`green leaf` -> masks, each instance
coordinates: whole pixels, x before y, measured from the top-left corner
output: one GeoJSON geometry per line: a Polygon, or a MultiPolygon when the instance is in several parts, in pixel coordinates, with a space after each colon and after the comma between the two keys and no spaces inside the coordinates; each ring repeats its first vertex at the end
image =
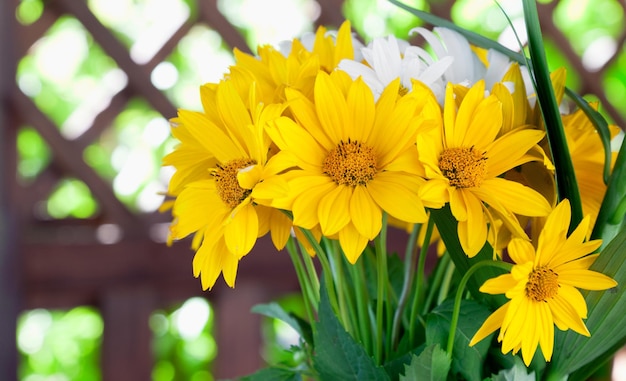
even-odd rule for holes
{"type": "Polygon", "coordinates": [[[610,242],[618,233],[622,228],[624,219],[626,212],[626,144],[622,144],[616,160],[612,175],[609,180],[606,192],[600,208],[592,234],[592,238],[597,239],[602,239],[604,246],[610,242]]]}
{"type": "Polygon", "coordinates": [[[498,374],[493,376],[491,380],[494,381],[535,381],[536,379],[534,370],[529,373],[526,367],[520,357],[514,357],[515,361],[513,367],[505,370],[501,370],[498,374]]]}
{"type": "Polygon", "coordinates": [[[555,347],[551,365],[548,370],[549,374],[560,376],[571,374],[568,380],[585,380],[597,367],[601,365],[617,351],[626,344],[626,326],[623,319],[626,314],[626,262],[623,257],[626,250],[626,230],[622,230],[601,253],[590,269],[603,273],[619,282],[617,288],[604,291],[583,291],[588,308],[588,317],[585,323],[592,337],[582,336],[571,330],[565,332],[557,331],[555,347]]]}
{"type": "Polygon", "coordinates": [[[376,365],[371,357],[366,353],[365,349],[352,338],[346,331],[337,318],[331,307],[327,290],[322,282],[320,293],[319,321],[315,323],[314,335],[315,351],[313,362],[314,367],[322,380],[332,381],[336,380],[381,381],[389,380],[389,377],[383,368],[376,365]]]}
{"type": "Polygon", "coordinates": [[[535,82],[538,102],[543,116],[552,158],[556,169],[557,190],[560,200],[566,199],[570,201],[572,212],[570,231],[582,221],[582,206],[576,178],[562,123],[561,116],[552,85],[550,74],[545,55],[545,51],[541,29],[539,23],[536,0],[523,0],[524,15],[528,36],[528,44],[530,56],[533,63],[531,69],[535,82]]]}
{"type": "Polygon", "coordinates": [[[251,311],[265,316],[283,321],[290,326],[308,343],[312,343],[313,338],[310,325],[307,322],[293,314],[286,311],[276,302],[272,302],[267,304],[259,304],[252,307],[251,311]]]}
{"type": "Polygon", "coordinates": [[[410,365],[405,365],[405,374],[400,376],[400,381],[411,381],[415,380],[434,381],[446,381],[450,368],[451,360],[443,349],[437,344],[427,347],[419,356],[413,355],[410,365]]]}
{"type": "Polygon", "coordinates": [[[258,371],[250,375],[242,377],[240,381],[301,381],[302,379],[300,373],[288,369],[274,368],[266,368],[258,371]]]}
{"type": "MultiPolygon", "coordinates": [[[[489,336],[472,347],[469,346],[470,340],[490,314],[486,306],[471,300],[462,300],[457,329],[454,340],[454,347],[452,355],[452,370],[462,375],[464,379],[471,381],[478,381],[482,380],[483,367],[491,341],[489,336]]],[[[453,308],[453,300],[447,300],[436,308],[427,316],[426,327],[426,345],[436,345],[446,346],[449,334],[453,308]]]]}

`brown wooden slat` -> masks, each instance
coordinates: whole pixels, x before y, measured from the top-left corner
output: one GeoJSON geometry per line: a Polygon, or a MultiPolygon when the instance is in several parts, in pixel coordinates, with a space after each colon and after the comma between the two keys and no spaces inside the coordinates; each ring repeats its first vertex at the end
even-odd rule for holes
{"type": "Polygon", "coordinates": [[[0,344],[0,374],[4,380],[17,380],[17,353],[16,340],[17,318],[20,306],[21,288],[21,274],[15,270],[20,266],[16,237],[19,231],[16,223],[14,199],[16,168],[16,119],[9,99],[10,95],[15,89],[14,83],[16,64],[16,47],[13,40],[3,36],[11,36],[16,27],[16,21],[13,17],[16,1],[1,1],[0,6],[0,61],[0,144],[2,145],[0,153],[0,344]]]}
{"type": "Polygon", "coordinates": [[[58,20],[58,15],[51,12],[44,6],[44,10],[40,18],[32,24],[25,26],[15,22],[16,29],[15,32],[10,35],[17,36],[17,57],[22,57],[26,55],[33,44],[44,35],[47,30],[58,20]]]}
{"type": "Polygon", "coordinates": [[[114,121],[124,109],[131,95],[129,90],[126,88],[112,97],[109,105],[101,112],[97,116],[90,127],[73,141],[73,144],[82,151],[89,145],[107,129],[111,126],[114,121]]]}
{"type": "Polygon", "coordinates": [[[140,217],[130,212],[119,200],[113,192],[111,185],[105,181],[90,167],[82,160],[82,151],[73,146],[71,142],[62,137],[58,129],[35,105],[30,99],[20,92],[16,92],[13,106],[18,110],[26,123],[33,126],[46,141],[59,165],[66,170],[68,175],[75,176],[87,184],[95,198],[99,201],[102,212],[112,218],[113,222],[120,224],[127,231],[129,235],[133,235],[142,230],[147,229],[141,221],[140,217]]]}
{"type": "Polygon", "coordinates": [[[246,41],[236,28],[229,22],[217,8],[217,0],[205,0],[196,2],[199,8],[200,20],[204,21],[217,31],[226,43],[226,44],[232,48],[237,48],[243,52],[248,53],[252,53],[246,41]]]}
{"type": "Polygon", "coordinates": [[[94,39],[107,54],[116,61],[119,67],[125,72],[128,77],[128,86],[132,88],[134,93],[143,97],[152,105],[156,111],[168,118],[172,117],[176,115],[176,109],[166,96],[152,85],[150,77],[150,70],[137,64],[132,60],[126,47],[120,42],[115,37],[91,12],[84,1],[66,0],[51,0],[48,4],[60,13],[70,13],[78,19],[90,33],[94,39]]]}

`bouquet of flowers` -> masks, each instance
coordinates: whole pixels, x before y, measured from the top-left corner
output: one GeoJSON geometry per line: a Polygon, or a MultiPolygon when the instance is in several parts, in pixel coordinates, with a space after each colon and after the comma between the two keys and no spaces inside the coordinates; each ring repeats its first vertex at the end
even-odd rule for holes
{"type": "Polygon", "coordinates": [[[524,7],[529,44],[516,52],[432,15],[395,3],[436,27],[412,29],[426,43],[419,47],[395,36],[377,38],[365,45],[352,34],[348,20],[335,32],[320,27],[316,33],[275,46],[260,46],[255,57],[234,49],[235,63],[220,82],[201,85],[202,112],[182,110],[172,120],[172,135],[181,142],[163,161],[175,168],[164,209],[172,208],[171,241],[193,235],[193,272],[209,290],[221,274],[228,285],[234,288],[238,264],[252,249],[259,237],[269,234],[277,250],[287,249],[300,283],[306,316],[297,316],[274,303],[255,307],[256,312],[284,320],[301,335],[299,362],[275,364],[252,375],[248,379],[391,380],[441,380],[584,379],[625,344],[623,285],[626,280],[624,216],[626,209],[625,152],[611,152],[611,142],[621,131],[606,122],[594,105],[565,87],[565,70],[547,71],[535,1],[525,0],[524,7]],[[406,250],[392,253],[386,236],[390,228],[406,231],[406,250]],[[437,248],[437,262],[431,272],[425,272],[428,247],[437,248]]]}

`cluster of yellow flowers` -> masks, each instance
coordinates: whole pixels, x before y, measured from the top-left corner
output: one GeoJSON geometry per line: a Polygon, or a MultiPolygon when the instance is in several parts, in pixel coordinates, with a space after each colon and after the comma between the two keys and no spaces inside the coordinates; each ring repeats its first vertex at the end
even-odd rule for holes
{"type": "MultiPolygon", "coordinates": [[[[526,69],[499,54],[471,46],[463,37],[448,29],[415,29],[429,44],[429,51],[394,37],[376,39],[365,47],[354,38],[347,21],[335,33],[320,27],[314,35],[292,40],[278,47],[260,46],[256,57],[234,50],[236,62],[220,83],[206,83],[200,89],[203,111],[180,110],[172,122],[172,133],[181,143],[163,161],[176,169],[168,188],[173,216],[170,239],[175,240],[194,234],[193,274],[200,276],[203,289],[211,288],[221,273],[231,288],[235,283],[238,262],[251,251],[257,239],[269,232],[276,249],[282,249],[292,233],[310,247],[301,229],[338,241],[349,263],[356,263],[367,244],[381,232],[385,215],[397,226],[426,223],[430,210],[448,205],[458,224],[458,237],[466,256],[473,257],[489,242],[497,258],[508,245],[508,254],[515,263],[512,272],[487,282],[480,291],[506,295],[510,300],[487,320],[474,338],[473,344],[499,328],[504,352],[521,350],[527,365],[539,344],[546,360],[550,360],[555,326],[589,335],[581,319],[586,317],[586,305],[577,288],[606,289],[616,285],[612,279],[589,269],[600,242],[586,241],[604,193],[602,145],[592,125],[579,111],[564,118],[566,136],[570,145],[587,219],[568,237],[570,212],[567,200],[557,204],[553,172],[541,120],[526,69]]],[[[551,76],[559,103],[563,95],[565,76],[561,69],[551,76]]]]}

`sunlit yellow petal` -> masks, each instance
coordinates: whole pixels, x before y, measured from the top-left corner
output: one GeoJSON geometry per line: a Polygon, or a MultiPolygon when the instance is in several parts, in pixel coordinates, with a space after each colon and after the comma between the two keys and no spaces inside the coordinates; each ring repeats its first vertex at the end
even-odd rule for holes
{"type": "Polygon", "coordinates": [[[367,244],[368,240],[358,232],[351,222],[338,232],[340,245],[345,255],[347,260],[352,264],[356,263],[356,262],[365,248],[367,244]]]}
{"type": "Polygon", "coordinates": [[[344,186],[338,186],[322,197],[318,206],[318,216],[320,226],[324,235],[333,235],[348,224],[350,220],[350,209],[349,211],[350,200],[353,192],[351,188],[344,186]]]}
{"type": "Polygon", "coordinates": [[[252,204],[247,204],[231,215],[231,219],[225,226],[224,236],[228,250],[239,259],[249,253],[255,243],[258,236],[259,227],[257,214],[255,208],[252,204]]]}
{"type": "Polygon", "coordinates": [[[473,346],[485,338],[489,335],[497,330],[501,325],[504,318],[507,312],[509,304],[505,302],[505,304],[492,313],[485,321],[474,335],[470,341],[469,346],[473,346]]]}
{"type": "Polygon", "coordinates": [[[375,202],[365,188],[357,185],[354,189],[350,202],[350,214],[352,222],[358,232],[369,240],[373,240],[378,234],[382,227],[382,212],[380,207],[375,202]]]}

